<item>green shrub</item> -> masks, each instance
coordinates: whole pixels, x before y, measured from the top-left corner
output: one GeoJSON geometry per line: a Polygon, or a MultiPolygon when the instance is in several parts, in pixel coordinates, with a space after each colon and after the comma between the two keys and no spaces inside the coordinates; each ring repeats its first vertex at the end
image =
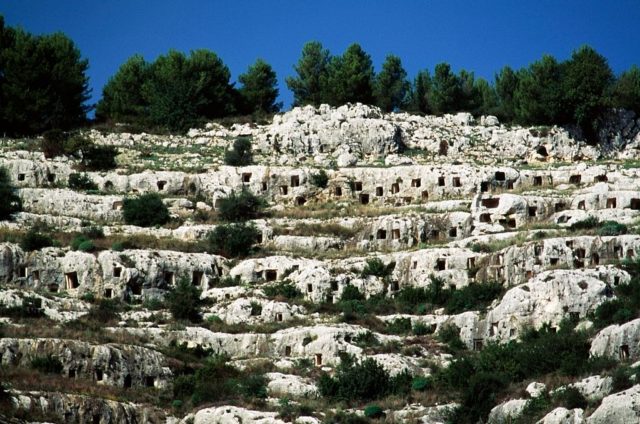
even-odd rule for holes
{"type": "Polygon", "coordinates": [[[111,250],[120,252],[125,250],[125,248],[124,243],[120,242],[114,242],[111,247],[111,250]]]}
{"type": "Polygon", "coordinates": [[[238,137],[234,142],[233,149],[227,149],[225,152],[225,164],[232,166],[245,166],[253,164],[253,156],[252,152],[251,139],[247,137],[238,137]]]}
{"type": "Polygon", "coordinates": [[[412,329],[411,322],[410,318],[399,318],[394,320],[387,323],[386,327],[386,331],[391,334],[406,334],[410,333],[412,329]]]}
{"type": "Polygon", "coordinates": [[[361,273],[361,276],[364,278],[368,276],[374,276],[383,278],[390,276],[395,268],[395,262],[391,262],[386,266],[379,258],[375,257],[367,260],[366,264],[361,273]]]}
{"type": "Polygon", "coordinates": [[[36,357],[31,360],[31,367],[36,370],[44,373],[53,374],[60,374],[63,369],[63,365],[61,361],[57,358],[50,355],[45,356],[40,356],[36,357]]]}
{"type": "Polygon", "coordinates": [[[267,399],[267,385],[268,381],[263,375],[259,374],[252,374],[240,380],[239,385],[239,390],[242,396],[246,399],[267,399]]]}
{"type": "Polygon", "coordinates": [[[69,175],[68,184],[68,188],[75,190],[83,190],[87,191],[92,190],[98,190],[97,184],[92,181],[86,173],[81,174],[77,173],[73,173],[69,175]]]}
{"type": "Polygon", "coordinates": [[[104,238],[104,232],[102,228],[103,227],[95,226],[89,226],[82,229],[82,234],[91,239],[99,239],[104,238]]]}
{"type": "Polygon", "coordinates": [[[251,311],[251,316],[257,316],[261,315],[262,311],[262,306],[260,303],[253,301],[250,303],[251,311]]]}
{"type": "Polygon", "coordinates": [[[197,322],[201,320],[200,311],[200,307],[202,303],[201,296],[201,291],[186,278],[181,278],[175,288],[167,293],[165,297],[165,303],[176,320],[189,320],[193,322],[197,322]]]}
{"type": "Polygon", "coordinates": [[[415,377],[412,382],[412,390],[419,391],[424,391],[430,388],[432,384],[431,379],[425,377],[419,376],[421,377],[415,377]]]}
{"type": "Polygon", "coordinates": [[[567,387],[560,390],[554,395],[555,400],[563,406],[568,409],[573,409],[577,408],[584,409],[588,406],[588,402],[584,396],[577,388],[573,387],[567,387]]]}
{"type": "Polygon", "coordinates": [[[88,314],[83,317],[88,320],[104,324],[115,321],[119,319],[119,312],[123,311],[123,305],[120,301],[113,299],[101,299],[98,303],[92,306],[88,314]]]}
{"type": "Polygon", "coordinates": [[[21,248],[25,251],[30,251],[39,250],[45,247],[55,246],[55,242],[50,236],[38,232],[31,228],[22,238],[20,242],[21,248]]]}
{"type": "Polygon", "coordinates": [[[112,146],[101,146],[91,145],[82,150],[82,169],[90,171],[105,171],[115,169],[117,166],[115,159],[118,153],[116,148],[112,146]]]}
{"type": "Polygon", "coordinates": [[[216,253],[228,257],[244,257],[249,254],[254,244],[258,243],[261,238],[261,234],[253,224],[239,223],[234,224],[220,225],[208,234],[208,242],[211,250],[216,253]]]}
{"type": "Polygon", "coordinates": [[[64,132],[58,129],[52,129],[43,133],[43,137],[41,141],[41,150],[43,151],[45,158],[49,159],[55,157],[64,155],[65,151],[64,144],[67,138],[64,132]]]}
{"type": "Polygon", "coordinates": [[[431,328],[422,323],[417,323],[413,326],[412,330],[413,334],[417,336],[423,336],[431,333],[431,328]]]}
{"type": "Polygon", "coordinates": [[[170,218],[169,211],[158,194],[154,193],[148,193],[135,198],[125,198],[123,202],[123,216],[126,223],[130,225],[134,225],[144,227],[148,227],[162,225],[168,222],[170,218]]]}
{"type": "Polygon", "coordinates": [[[456,314],[467,311],[472,310],[484,309],[494,300],[499,297],[504,293],[504,289],[500,283],[476,283],[470,284],[462,288],[455,290],[450,290],[449,298],[446,304],[446,312],[449,314],[456,314]]]}
{"type": "Polygon", "coordinates": [[[596,228],[600,225],[600,221],[595,217],[591,216],[585,219],[574,223],[569,226],[569,230],[572,231],[587,230],[596,228]]]}
{"type": "Polygon", "coordinates": [[[95,246],[94,242],[91,240],[85,240],[79,244],[77,250],[84,252],[90,252],[94,251],[96,247],[95,246]]]}
{"type": "Polygon", "coordinates": [[[317,173],[311,174],[310,177],[310,182],[315,186],[321,188],[326,188],[328,184],[329,178],[326,172],[322,169],[317,173]]]}
{"type": "Polygon", "coordinates": [[[375,419],[382,418],[385,414],[383,410],[380,406],[376,405],[369,405],[364,408],[364,416],[368,418],[375,419]]]}
{"type": "Polygon", "coordinates": [[[631,376],[634,374],[631,369],[625,366],[621,366],[616,368],[612,375],[612,393],[617,393],[625,390],[633,386],[633,382],[631,376]]]}
{"type": "Polygon", "coordinates": [[[444,324],[440,329],[437,334],[437,339],[448,346],[450,350],[454,352],[466,349],[466,345],[465,345],[460,338],[460,329],[454,324],[444,324]]]}
{"type": "Polygon", "coordinates": [[[302,297],[302,292],[294,285],[290,283],[283,283],[285,282],[274,285],[262,287],[266,296],[271,298],[280,297],[290,300],[302,297]]]}
{"type": "Polygon", "coordinates": [[[261,217],[266,204],[264,199],[255,195],[247,189],[243,188],[238,195],[235,191],[225,198],[219,200],[217,209],[221,218],[229,222],[244,221],[261,217]]]}
{"type": "Polygon", "coordinates": [[[606,221],[601,224],[600,228],[598,229],[597,234],[601,236],[615,236],[619,235],[626,234],[628,230],[626,225],[619,223],[615,221],[606,221]]]}
{"type": "Polygon", "coordinates": [[[361,301],[365,300],[365,295],[360,292],[358,288],[348,283],[343,289],[340,299],[341,302],[356,301],[361,301]]]}
{"type": "Polygon", "coordinates": [[[70,246],[72,250],[79,250],[82,244],[90,241],[90,239],[86,236],[82,234],[77,236],[71,241],[70,246]]]}
{"type": "Polygon", "coordinates": [[[391,393],[391,383],[389,374],[381,365],[371,358],[368,358],[360,362],[355,362],[350,356],[344,356],[333,378],[326,374],[322,374],[318,383],[318,387],[321,394],[325,397],[349,402],[354,400],[363,401],[368,401],[377,399],[391,393]]]}
{"type": "Polygon", "coordinates": [[[0,202],[0,220],[7,220],[11,219],[12,215],[22,210],[22,206],[21,200],[17,193],[15,187],[11,184],[11,180],[8,172],[5,167],[0,167],[0,199],[3,199],[0,202]]]}

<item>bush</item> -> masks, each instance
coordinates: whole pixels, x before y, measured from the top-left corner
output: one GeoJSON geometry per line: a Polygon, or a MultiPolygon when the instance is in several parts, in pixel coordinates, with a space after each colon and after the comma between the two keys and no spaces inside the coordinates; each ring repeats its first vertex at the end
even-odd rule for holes
{"type": "Polygon", "coordinates": [[[57,358],[56,358],[51,355],[46,356],[42,356],[36,357],[31,360],[31,367],[36,370],[44,373],[53,374],[60,374],[63,369],[63,365],[61,361],[57,358]]]}
{"type": "Polygon", "coordinates": [[[614,236],[619,235],[626,234],[628,230],[626,225],[619,223],[615,221],[605,221],[600,227],[597,232],[598,235],[603,236],[614,236]]]}
{"type": "Polygon", "coordinates": [[[239,195],[233,192],[225,198],[219,200],[218,207],[218,212],[221,218],[229,222],[244,221],[257,218],[261,216],[266,204],[263,198],[256,196],[248,190],[243,188],[239,195]]]}
{"type": "Polygon", "coordinates": [[[381,365],[371,358],[368,358],[358,363],[354,362],[353,358],[345,356],[338,367],[334,378],[331,377],[327,374],[322,374],[318,384],[320,392],[323,396],[330,398],[349,402],[354,400],[363,401],[375,400],[388,394],[391,392],[391,383],[389,374],[381,365]]]}
{"type": "Polygon", "coordinates": [[[67,138],[64,132],[58,129],[52,129],[43,133],[43,137],[41,141],[41,150],[43,151],[45,158],[49,159],[55,157],[64,155],[65,151],[64,144],[67,138]]]}
{"type": "Polygon", "coordinates": [[[165,299],[165,303],[176,320],[189,320],[193,322],[197,322],[201,320],[200,313],[200,307],[202,303],[201,297],[201,291],[195,286],[188,281],[189,280],[183,277],[178,283],[175,288],[166,294],[165,299]]]}
{"type": "Polygon", "coordinates": [[[92,306],[87,315],[85,315],[85,319],[103,324],[106,324],[110,322],[116,321],[119,317],[118,313],[123,310],[123,305],[120,301],[112,299],[101,299],[98,303],[92,306]]]}
{"type": "Polygon", "coordinates": [[[364,278],[368,276],[373,276],[385,278],[390,276],[395,268],[395,262],[391,262],[386,266],[380,259],[376,257],[367,260],[362,272],[361,271],[361,276],[364,278]]]}
{"type": "Polygon", "coordinates": [[[574,223],[569,226],[569,230],[572,231],[587,230],[596,228],[600,225],[600,221],[595,217],[591,216],[585,219],[574,223]]]}
{"type": "Polygon", "coordinates": [[[449,298],[446,304],[446,312],[449,314],[457,314],[465,311],[483,309],[487,307],[492,301],[499,297],[504,293],[504,289],[500,283],[474,283],[466,286],[460,289],[449,290],[449,298]]]}
{"type": "Polygon", "coordinates": [[[88,175],[84,173],[83,174],[73,173],[69,175],[68,184],[68,188],[75,190],[86,190],[84,191],[93,190],[98,190],[98,186],[90,179],[88,175]]]}
{"type": "Polygon", "coordinates": [[[364,408],[364,415],[365,417],[373,419],[382,418],[385,414],[383,410],[380,406],[376,405],[369,405],[364,408]]]}
{"type": "Polygon", "coordinates": [[[563,389],[558,391],[554,396],[555,400],[563,406],[568,409],[573,409],[577,408],[584,409],[588,406],[588,402],[584,396],[577,388],[573,387],[567,387],[563,389]]]}
{"type": "Polygon", "coordinates": [[[617,393],[625,390],[633,386],[633,382],[631,378],[633,372],[627,366],[621,366],[616,368],[612,375],[612,393],[617,393]]]}
{"type": "Polygon", "coordinates": [[[104,232],[102,227],[96,226],[89,226],[82,229],[82,234],[91,239],[100,239],[105,237],[104,232]]]}
{"type": "Polygon", "coordinates": [[[15,187],[11,184],[11,180],[8,172],[6,168],[0,166],[0,199],[3,199],[0,202],[0,220],[10,220],[13,214],[19,212],[22,208],[21,200],[17,194],[15,187]]]}
{"type": "Polygon", "coordinates": [[[253,224],[239,223],[231,224],[217,226],[208,236],[208,242],[211,250],[216,253],[228,257],[244,257],[249,254],[254,244],[260,241],[261,234],[253,224]]]}
{"type": "Polygon", "coordinates": [[[71,241],[70,246],[72,250],[80,250],[80,246],[84,243],[88,242],[91,240],[86,236],[82,234],[77,236],[71,241]]]}
{"type": "Polygon", "coordinates": [[[430,379],[425,377],[417,377],[413,379],[412,384],[412,389],[416,391],[424,391],[430,388],[432,383],[430,379]]]}
{"type": "Polygon", "coordinates": [[[350,284],[349,284],[344,287],[340,298],[340,302],[355,301],[361,301],[365,300],[365,296],[358,290],[358,288],[350,284]]]}
{"type": "Polygon", "coordinates": [[[411,322],[410,318],[399,318],[394,320],[387,323],[386,327],[386,331],[391,334],[406,334],[410,333],[412,329],[411,322]]]}
{"type": "Polygon", "coordinates": [[[84,252],[91,252],[95,250],[95,245],[92,240],[85,240],[79,244],[77,250],[84,252]]]}
{"type": "Polygon", "coordinates": [[[448,346],[450,350],[454,352],[466,349],[466,345],[465,345],[460,338],[460,329],[454,324],[446,324],[442,326],[437,335],[438,340],[444,343],[448,346]]]}
{"type": "Polygon", "coordinates": [[[297,287],[290,283],[278,283],[280,284],[269,286],[263,287],[263,290],[266,296],[272,298],[278,297],[282,297],[290,300],[302,297],[302,293],[297,287]]]}
{"type": "Polygon", "coordinates": [[[413,326],[412,330],[413,334],[417,336],[423,336],[429,334],[430,334],[431,331],[429,327],[422,323],[417,323],[413,326]]]}
{"type": "Polygon", "coordinates": [[[118,153],[117,149],[112,146],[102,146],[90,145],[82,150],[82,168],[91,171],[105,171],[115,169],[117,166],[115,158],[118,153]]]}
{"type": "Polygon", "coordinates": [[[168,222],[170,218],[169,211],[158,194],[154,193],[148,193],[135,198],[125,198],[123,202],[123,216],[126,223],[130,225],[134,225],[144,227],[148,227],[162,225],[168,222]]]}
{"type": "Polygon", "coordinates": [[[45,247],[53,246],[55,242],[50,236],[41,233],[31,228],[23,237],[20,243],[21,248],[25,251],[30,251],[39,250],[45,247]]]}
{"type": "Polygon", "coordinates": [[[232,166],[244,166],[251,165],[253,162],[252,148],[251,143],[251,139],[247,137],[240,137],[235,140],[233,145],[233,149],[226,150],[225,155],[225,164],[232,166]]]}
{"type": "Polygon", "coordinates": [[[311,174],[310,177],[310,182],[315,186],[323,189],[327,187],[329,178],[326,172],[322,169],[317,173],[311,174]]]}

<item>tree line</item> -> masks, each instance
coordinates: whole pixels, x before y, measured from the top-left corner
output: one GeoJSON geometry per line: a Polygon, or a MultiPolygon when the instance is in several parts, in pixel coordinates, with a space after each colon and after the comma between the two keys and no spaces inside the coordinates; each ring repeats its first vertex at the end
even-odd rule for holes
{"type": "MultiPolygon", "coordinates": [[[[593,140],[604,113],[611,108],[630,109],[640,116],[640,69],[635,64],[616,78],[605,57],[589,46],[580,47],[564,62],[547,55],[521,69],[502,68],[491,82],[475,76],[473,72],[465,70],[454,72],[448,63],[439,63],[432,69],[420,70],[411,81],[398,56],[388,54],[377,74],[370,55],[357,43],[352,44],[340,55],[333,55],[317,41],[304,44],[299,60],[293,67],[294,75],[286,78],[286,85],[293,94],[294,106],[327,104],[335,106],[358,102],[379,106],[385,112],[400,111],[436,115],[466,111],[476,115],[497,115],[502,122],[526,125],[573,125],[581,129],[584,137],[593,140]]],[[[268,63],[260,58],[238,77],[238,87],[231,79],[230,70],[214,52],[203,49],[186,53],[171,50],[150,63],[138,54],[130,57],[106,83],[95,109],[97,121],[132,123],[146,129],[162,129],[182,131],[208,120],[232,116],[263,115],[279,112],[277,75],[268,63]]],[[[86,114],[90,109],[87,70],[89,65],[71,39],[61,33],[36,36],[18,28],[7,27],[0,15],[0,133],[14,136],[38,134],[50,129],[70,130],[86,123],[86,114]]]]}

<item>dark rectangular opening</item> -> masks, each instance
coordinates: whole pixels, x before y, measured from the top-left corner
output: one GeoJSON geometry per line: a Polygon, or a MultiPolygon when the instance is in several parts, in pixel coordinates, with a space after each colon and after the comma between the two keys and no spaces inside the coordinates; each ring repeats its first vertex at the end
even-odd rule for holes
{"type": "Polygon", "coordinates": [[[569,179],[569,183],[574,184],[580,184],[581,180],[581,175],[571,175],[569,179]]]}
{"type": "Polygon", "coordinates": [[[438,258],[436,264],[436,270],[441,271],[446,270],[446,259],[442,258],[438,258]]]}
{"type": "Polygon", "coordinates": [[[24,181],[26,177],[24,173],[20,173],[19,175],[18,173],[18,181],[24,181]]]}
{"type": "Polygon", "coordinates": [[[594,178],[594,182],[607,182],[608,180],[608,178],[606,174],[601,174],[603,175],[599,175],[595,177],[594,178]]]}
{"type": "Polygon", "coordinates": [[[495,180],[498,181],[504,181],[506,178],[506,176],[504,172],[500,171],[496,171],[495,174],[495,180]]]}
{"type": "Polygon", "coordinates": [[[481,182],[480,187],[480,191],[483,192],[488,192],[489,188],[489,183],[487,182],[481,182]]]}
{"type": "Polygon", "coordinates": [[[75,289],[79,287],[78,277],[77,276],[77,272],[68,272],[70,273],[65,273],[65,284],[67,289],[75,289]]]}
{"type": "Polygon", "coordinates": [[[381,186],[377,187],[376,188],[376,196],[380,197],[383,196],[383,187],[379,187],[381,186]]]}
{"type": "Polygon", "coordinates": [[[625,361],[629,359],[630,352],[629,351],[629,345],[624,344],[619,347],[619,358],[621,361],[625,361]]]}
{"type": "Polygon", "coordinates": [[[122,272],[122,268],[120,267],[114,267],[113,270],[113,277],[118,278],[120,277],[122,272]]]}
{"type": "Polygon", "coordinates": [[[360,194],[360,203],[364,205],[368,204],[369,202],[369,195],[367,194],[360,194]]]}
{"type": "Polygon", "coordinates": [[[284,356],[288,356],[287,357],[291,356],[291,350],[292,352],[291,346],[285,346],[285,351],[284,356]]]}
{"type": "Polygon", "coordinates": [[[640,199],[636,198],[632,198],[630,202],[630,208],[633,210],[640,210],[640,199]]]}
{"type": "Polygon", "coordinates": [[[242,176],[242,182],[245,183],[249,183],[251,179],[252,175],[252,173],[243,173],[242,176]]]}
{"type": "Polygon", "coordinates": [[[423,192],[422,190],[421,197],[423,201],[427,201],[429,197],[428,191],[424,190],[423,192]]]}
{"type": "Polygon", "coordinates": [[[438,180],[438,186],[445,186],[445,177],[439,177],[438,180]]]}
{"type": "Polygon", "coordinates": [[[379,229],[376,234],[376,238],[380,240],[382,239],[386,239],[387,234],[386,230],[382,229],[379,229]]]}
{"type": "Polygon", "coordinates": [[[421,185],[421,179],[419,178],[415,179],[412,179],[411,184],[412,187],[420,187],[421,185]]]}
{"type": "Polygon", "coordinates": [[[295,175],[290,177],[290,183],[291,187],[298,187],[300,184],[300,180],[299,176],[295,175]]]}
{"type": "Polygon", "coordinates": [[[476,351],[481,351],[483,348],[483,339],[474,339],[473,342],[473,350],[476,351]]]}
{"type": "Polygon", "coordinates": [[[606,204],[606,208],[616,208],[617,202],[616,198],[608,198],[606,204]]]}
{"type": "Polygon", "coordinates": [[[174,285],[175,283],[175,276],[173,272],[171,271],[164,271],[163,276],[164,281],[168,284],[170,285],[174,285]]]}
{"type": "Polygon", "coordinates": [[[273,269],[267,269],[269,270],[265,270],[265,280],[268,281],[273,281],[277,280],[277,270],[273,269]]]}
{"type": "Polygon", "coordinates": [[[581,201],[579,201],[577,206],[578,208],[579,209],[584,210],[586,209],[585,205],[585,201],[583,200],[581,201]]]}
{"type": "Polygon", "coordinates": [[[280,193],[283,195],[287,195],[288,193],[288,186],[284,185],[282,186],[280,186],[280,193]]]}
{"type": "Polygon", "coordinates": [[[489,213],[484,213],[480,215],[480,222],[485,223],[492,223],[491,218],[489,213]]]}
{"type": "Polygon", "coordinates": [[[157,181],[157,187],[159,191],[165,190],[164,189],[167,183],[166,181],[157,181]]]}
{"type": "Polygon", "coordinates": [[[457,237],[457,228],[454,227],[449,229],[449,237],[453,238],[457,237]]]}
{"type": "Polygon", "coordinates": [[[400,229],[392,229],[392,239],[399,239],[400,237],[400,229]]]}
{"type": "Polygon", "coordinates": [[[203,271],[193,271],[192,274],[192,285],[197,286],[201,286],[204,274],[203,271]]]}
{"type": "Polygon", "coordinates": [[[528,216],[531,217],[535,217],[537,213],[537,207],[533,206],[529,206],[528,209],[528,216]]]}
{"type": "Polygon", "coordinates": [[[342,196],[342,188],[340,187],[335,187],[335,188],[334,192],[335,196],[342,196]]]}
{"type": "Polygon", "coordinates": [[[498,198],[487,198],[481,200],[481,205],[486,208],[497,208],[499,204],[500,199],[498,198]]]}
{"type": "Polygon", "coordinates": [[[542,177],[540,176],[534,176],[533,179],[533,185],[536,186],[541,186],[542,184],[542,177]]]}
{"type": "Polygon", "coordinates": [[[556,203],[554,207],[555,211],[555,212],[559,212],[565,209],[566,207],[565,203],[561,202],[557,203],[556,203]]]}
{"type": "Polygon", "coordinates": [[[453,185],[453,187],[461,187],[461,182],[460,177],[453,177],[452,183],[453,185]]]}
{"type": "Polygon", "coordinates": [[[400,191],[399,184],[397,183],[393,183],[391,186],[391,193],[394,194],[398,193],[400,191]]]}
{"type": "Polygon", "coordinates": [[[362,182],[358,181],[357,180],[354,184],[354,191],[362,191],[363,187],[362,182]]]}
{"type": "Polygon", "coordinates": [[[298,196],[297,198],[296,196],[295,202],[296,206],[302,206],[306,203],[306,199],[303,197],[302,196],[298,196]]]}

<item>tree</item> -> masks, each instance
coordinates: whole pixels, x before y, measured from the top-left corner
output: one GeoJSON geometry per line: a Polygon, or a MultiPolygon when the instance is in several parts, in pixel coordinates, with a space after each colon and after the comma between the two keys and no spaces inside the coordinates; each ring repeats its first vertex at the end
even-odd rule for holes
{"type": "Polygon", "coordinates": [[[144,227],[149,227],[158,225],[162,225],[168,222],[170,218],[169,211],[158,194],[154,193],[142,194],[137,198],[125,198],[123,202],[123,215],[125,222],[129,225],[134,225],[144,227]]]}
{"type": "Polygon", "coordinates": [[[165,297],[165,300],[170,311],[176,320],[189,320],[193,322],[196,322],[200,320],[200,307],[202,303],[200,289],[195,286],[186,278],[181,278],[175,288],[167,293],[165,297]]]}
{"type": "Polygon", "coordinates": [[[282,105],[275,102],[278,96],[277,80],[276,75],[271,66],[262,59],[258,59],[248,70],[245,74],[241,74],[238,79],[243,86],[239,90],[247,112],[251,113],[256,112],[266,113],[265,114],[278,112],[282,105]]]}
{"type": "Polygon", "coordinates": [[[471,111],[475,115],[495,115],[499,113],[498,98],[495,90],[484,78],[479,78],[474,81],[474,94],[475,98],[474,100],[475,108],[471,111]]]}
{"type": "Polygon", "coordinates": [[[374,91],[377,105],[383,110],[388,112],[399,109],[405,106],[407,102],[407,96],[410,89],[410,85],[407,79],[407,73],[403,68],[400,58],[393,55],[388,55],[383,64],[382,69],[375,79],[374,91]]]}
{"type": "Polygon", "coordinates": [[[233,192],[228,196],[219,200],[217,208],[221,218],[228,222],[243,221],[260,217],[266,205],[266,203],[264,199],[255,195],[244,187],[239,194],[233,192]]]}
{"type": "Polygon", "coordinates": [[[15,189],[11,183],[11,180],[5,167],[0,167],[0,199],[3,199],[0,203],[0,220],[10,220],[13,214],[21,210],[21,200],[17,194],[15,189]]]}
{"type": "Polygon", "coordinates": [[[514,97],[518,84],[518,75],[513,69],[506,65],[495,77],[495,89],[498,100],[498,110],[497,115],[501,120],[509,122],[513,121],[515,117],[515,102],[514,97]]]}
{"type": "Polygon", "coordinates": [[[233,148],[225,151],[225,164],[232,166],[244,166],[251,165],[253,162],[252,148],[250,139],[246,137],[239,137],[234,141],[233,148]]]}
{"type": "Polygon", "coordinates": [[[431,89],[429,93],[430,108],[437,114],[444,114],[458,111],[461,103],[462,93],[460,79],[452,72],[449,64],[445,63],[441,63],[435,66],[434,76],[431,82],[431,89]]]}
{"type": "Polygon", "coordinates": [[[605,92],[613,82],[614,78],[613,73],[605,58],[589,46],[584,46],[573,52],[571,59],[563,64],[564,68],[562,82],[564,98],[566,109],[570,114],[569,118],[581,128],[585,137],[589,140],[595,141],[599,118],[606,108],[605,97],[605,92]]]}
{"type": "Polygon", "coordinates": [[[216,54],[207,50],[193,50],[188,58],[184,53],[171,50],[167,55],[159,57],[151,66],[149,72],[149,77],[143,85],[143,96],[149,104],[149,118],[151,123],[176,131],[183,131],[196,124],[203,118],[217,118],[233,113],[232,100],[232,87],[229,82],[230,72],[216,54]]]}
{"type": "Polygon", "coordinates": [[[318,106],[326,100],[327,94],[327,78],[328,66],[330,59],[330,54],[328,50],[324,49],[320,42],[313,41],[305,44],[302,51],[302,55],[294,69],[297,73],[297,77],[287,77],[286,82],[289,89],[293,92],[294,98],[294,106],[302,106],[308,104],[318,106]]]}
{"type": "Polygon", "coordinates": [[[253,223],[243,223],[228,224],[216,226],[215,229],[208,234],[208,240],[211,250],[216,253],[229,257],[243,257],[249,254],[254,244],[260,242],[261,234],[253,223]]]}
{"type": "Polygon", "coordinates": [[[521,70],[517,78],[519,82],[514,95],[516,120],[522,124],[535,124],[550,125],[567,123],[562,117],[566,116],[563,103],[562,80],[562,70],[560,64],[552,56],[544,55],[542,59],[530,65],[528,69],[521,70]]]}
{"type": "Polygon", "coordinates": [[[428,98],[431,87],[431,78],[428,70],[422,70],[416,75],[411,93],[411,110],[418,112],[425,113],[425,114],[430,112],[429,103],[429,98],[428,98]]]}
{"type": "Polygon", "coordinates": [[[96,117],[99,119],[124,120],[139,120],[145,118],[148,104],[143,94],[142,88],[149,75],[149,65],[142,56],[136,54],[127,60],[119,69],[115,75],[111,77],[103,89],[102,98],[98,103],[96,109],[96,117]]]}
{"type": "Polygon", "coordinates": [[[5,27],[3,19],[0,25],[0,103],[0,131],[15,135],[26,135],[37,134],[52,128],[70,129],[84,123],[86,119],[86,113],[90,108],[84,104],[89,99],[88,79],[86,72],[88,68],[88,61],[82,58],[73,41],[61,33],[38,36],[34,36],[20,29],[5,27]]]}
{"type": "Polygon", "coordinates": [[[352,102],[350,103],[360,102],[366,104],[373,104],[374,99],[373,94],[374,72],[372,61],[370,56],[363,50],[359,44],[355,43],[348,47],[342,56],[333,57],[329,65],[329,86],[330,97],[327,102],[332,105],[337,106],[352,102]]]}
{"type": "Polygon", "coordinates": [[[634,64],[630,69],[622,73],[615,83],[612,90],[612,103],[614,107],[622,108],[632,110],[638,115],[640,116],[640,68],[634,64]]]}

